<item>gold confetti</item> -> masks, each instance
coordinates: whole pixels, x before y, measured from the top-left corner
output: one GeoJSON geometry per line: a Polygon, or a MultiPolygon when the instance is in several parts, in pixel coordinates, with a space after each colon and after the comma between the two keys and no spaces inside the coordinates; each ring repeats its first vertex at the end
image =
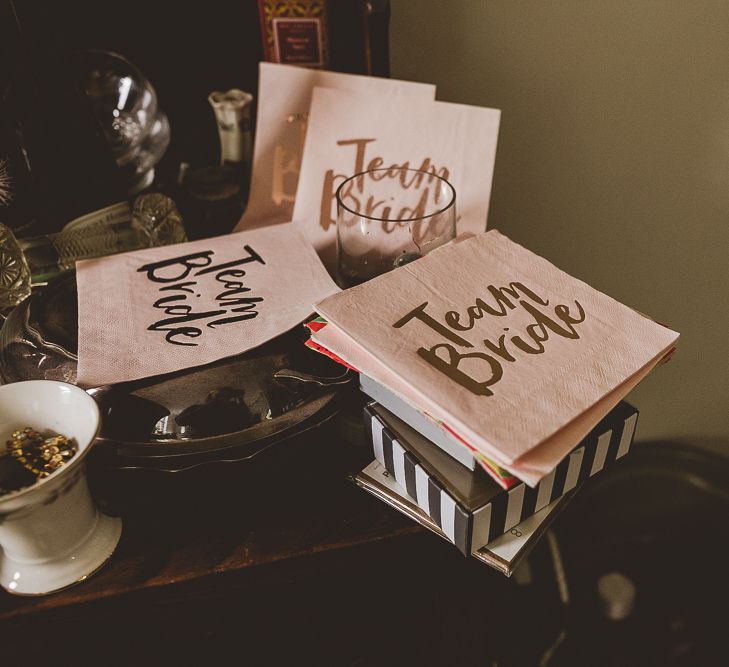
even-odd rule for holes
{"type": "Polygon", "coordinates": [[[40,479],[44,478],[64,465],[77,451],[77,446],[73,441],[62,435],[56,434],[44,437],[37,431],[30,426],[13,432],[11,439],[6,442],[7,451],[27,470],[40,479]]]}

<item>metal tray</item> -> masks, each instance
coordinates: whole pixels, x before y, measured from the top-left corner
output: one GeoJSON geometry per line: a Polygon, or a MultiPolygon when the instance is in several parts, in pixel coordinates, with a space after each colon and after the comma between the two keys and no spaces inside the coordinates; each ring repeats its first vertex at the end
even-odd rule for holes
{"type": "MultiPolygon", "coordinates": [[[[340,406],[338,395],[353,375],[337,364],[305,347],[306,332],[301,326],[252,351],[200,367],[161,376],[88,390],[100,406],[103,420],[102,431],[97,443],[97,455],[118,468],[148,468],[173,472],[207,463],[250,459],[264,449],[316,427],[334,415],[340,406]]],[[[36,291],[23,303],[10,312],[0,332],[0,375],[4,383],[30,379],[52,379],[76,383],[77,321],[76,276],[68,276],[36,291]]]]}

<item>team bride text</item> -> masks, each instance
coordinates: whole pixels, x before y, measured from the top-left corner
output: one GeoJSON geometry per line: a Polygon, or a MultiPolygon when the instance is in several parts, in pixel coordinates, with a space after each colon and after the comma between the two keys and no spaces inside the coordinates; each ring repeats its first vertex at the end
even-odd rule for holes
{"type": "Polygon", "coordinates": [[[550,303],[520,282],[512,282],[506,287],[487,286],[488,302],[480,298],[467,309],[465,317],[457,311],[448,311],[441,322],[425,311],[429,302],[422,303],[392,325],[397,329],[417,320],[450,341],[437,344],[429,348],[421,347],[416,352],[431,365],[474,394],[482,396],[494,395],[490,388],[503,377],[505,363],[516,363],[522,355],[538,355],[545,352],[545,343],[552,334],[572,340],[580,338],[575,326],[583,322],[586,316],[582,305],[575,300],[575,314],[564,304],[554,306],[551,313],[544,312],[550,303]],[[474,344],[459,334],[473,330],[478,320],[486,316],[502,318],[515,310],[519,306],[534,319],[521,335],[514,335],[508,326],[503,327],[504,332],[497,339],[487,338],[481,341],[486,351],[473,351],[474,344]],[[472,374],[459,367],[464,360],[474,360],[466,363],[472,374]],[[458,348],[465,348],[470,351],[463,352],[458,348]]]}
{"type": "Polygon", "coordinates": [[[203,334],[202,325],[210,329],[257,317],[259,313],[256,308],[263,301],[262,297],[246,295],[252,290],[242,281],[247,271],[239,267],[252,263],[264,265],[265,261],[249,246],[245,245],[246,257],[213,265],[214,251],[208,250],[144,265],[138,269],[152,282],[162,284],[158,291],[161,296],[154,302],[153,307],[162,311],[165,316],[149,325],[148,330],[166,332],[165,340],[172,345],[195,346],[199,343],[184,340],[197,338],[203,334]],[[210,310],[201,309],[196,311],[193,300],[201,298],[202,287],[198,278],[212,275],[215,292],[222,290],[214,296],[215,306],[210,310]]]}
{"type": "MultiPolygon", "coordinates": [[[[380,180],[384,178],[398,178],[404,190],[412,189],[419,192],[419,197],[412,207],[406,206],[393,211],[387,203],[370,197],[359,197],[364,193],[362,176],[352,181],[348,190],[342,194],[349,208],[367,216],[393,220],[407,220],[420,218],[424,215],[426,204],[431,196],[438,202],[440,190],[436,188],[431,192],[428,187],[421,187],[426,174],[426,186],[438,177],[448,180],[451,171],[445,166],[437,167],[428,156],[418,164],[405,161],[401,164],[395,163],[387,164],[382,156],[367,154],[367,145],[377,141],[373,138],[357,138],[336,141],[338,147],[354,147],[354,160],[348,174],[335,173],[333,169],[326,170],[323,183],[320,212],[320,227],[325,230],[336,225],[336,192],[340,184],[353,174],[360,174],[365,171],[382,170],[379,174],[375,173],[368,176],[374,180],[380,180]],[[418,170],[418,174],[408,173],[409,169],[418,170]]],[[[384,229],[389,233],[391,229],[384,229]]]]}

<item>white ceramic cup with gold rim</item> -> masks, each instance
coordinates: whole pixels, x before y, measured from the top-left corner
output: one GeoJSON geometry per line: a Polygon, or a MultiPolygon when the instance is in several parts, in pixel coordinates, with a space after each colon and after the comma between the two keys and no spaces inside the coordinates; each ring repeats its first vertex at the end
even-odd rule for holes
{"type": "Polygon", "coordinates": [[[0,583],[10,594],[37,595],[53,592],[84,580],[109,559],[120,539],[122,519],[110,517],[100,512],[91,499],[86,477],[85,458],[99,430],[100,416],[96,402],[83,390],[73,385],[49,380],[31,380],[0,386],[0,447],[4,447],[14,431],[28,426],[42,433],[48,431],[74,439],[78,447],[77,453],[60,469],[29,487],[0,496],[0,583]]]}

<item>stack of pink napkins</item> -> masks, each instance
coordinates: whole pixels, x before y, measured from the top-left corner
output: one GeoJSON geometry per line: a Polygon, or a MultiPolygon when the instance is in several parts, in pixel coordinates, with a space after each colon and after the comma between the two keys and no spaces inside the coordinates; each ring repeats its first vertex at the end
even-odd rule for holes
{"type": "Polygon", "coordinates": [[[327,297],[316,304],[316,310],[329,323],[312,334],[313,341],[385,387],[418,410],[442,424],[483,461],[490,461],[534,487],[589,433],[592,428],[658,364],[672,353],[679,335],[564,272],[495,230],[450,244],[414,262],[361,285],[327,297]]]}

